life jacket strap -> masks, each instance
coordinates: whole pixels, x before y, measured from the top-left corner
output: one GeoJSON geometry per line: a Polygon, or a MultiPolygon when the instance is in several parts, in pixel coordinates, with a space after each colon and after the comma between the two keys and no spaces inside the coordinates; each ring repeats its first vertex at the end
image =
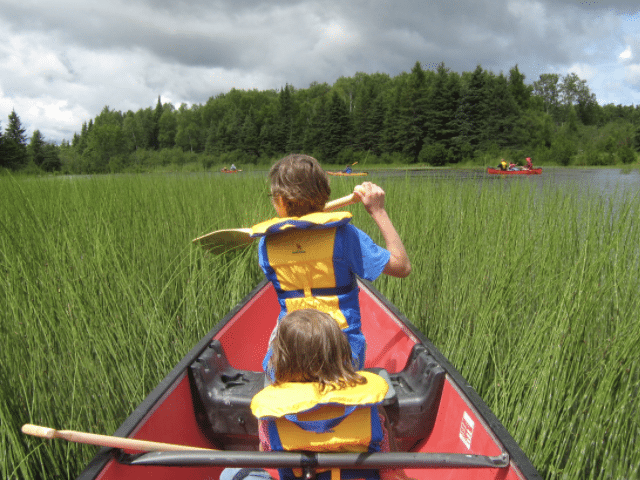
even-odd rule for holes
{"type": "MultiPolygon", "coordinates": [[[[349,285],[326,288],[315,288],[311,289],[311,296],[315,297],[320,296],[335,296],[347,294],[357,288],[357,283],[354,277],[353,282],[349,285]]],[[[306,296],[304,289],[290,290],[283,290],[277,287],[276,292],[280,299],[301,298],[306,296]]]]}
{"type": "Polygon", "coordinates": [[[297,414],[288,414],[283,417],[294,423],[302,429],[307,431],[318,433],[329,432],[338,425],[348,416],[356,410],[357,406],[345,406],[344,414],[340,416],[328,419],[321,420],[305,421],[299,420],[297,414]]]}

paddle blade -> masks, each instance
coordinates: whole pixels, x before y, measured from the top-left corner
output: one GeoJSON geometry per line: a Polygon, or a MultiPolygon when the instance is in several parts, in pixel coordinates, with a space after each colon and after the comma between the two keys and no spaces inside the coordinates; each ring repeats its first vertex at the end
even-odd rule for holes
{"type": "Polygon", "coordinates": [[[200,246],[213,254],[221,254],[234,249],[248,246],[252,244],[254,240],[250,235],[251,229],[247,228],[230,229],[214,231],[193,240],[192,242],[200,246]]]}

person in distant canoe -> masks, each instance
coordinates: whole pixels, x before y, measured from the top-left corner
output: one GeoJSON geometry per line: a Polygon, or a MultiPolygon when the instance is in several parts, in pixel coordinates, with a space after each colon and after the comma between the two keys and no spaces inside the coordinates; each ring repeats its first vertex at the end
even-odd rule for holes
{"type": "Polygon", "coordinates": [[[236,164],[231,164],[230,169],[230,171],[236,171],[237,169],[238,168],[234,165],[236,164]]]}
{"type": "Polygon", "coordinates": [[[519,171],[520,169],[520,168],[516,163],[510,162],[508,170],[511,171],[519,171]]]}
{"type": "MultiPolygon", "coordinates": [[[[328,176],[315,158],[300,154],[293,154],[280,159],[270,170],[272,203],[278,217],[252,226],[251,237],[261,237],[258,249],[260,266],[268,280],[274,285],[281,309],[278,321],[291,311],[313,308],[330,314],[347,336],[352,347],[354,364],[358,370],[364,367],[366,343],[362,332],[357,282],[357,276],[372,282],[383,273],[396,277],[406,277],[411,271],[411,265],[403,244],[384,207],[385,190],[372,183],[365,182],[353,191],[382,233],[386,248],[377,245],[367,234],[350,223],[352,216],[349,212],[322,212],[331,192],[328,176]]],[[[272,351],[268,349],[262,367],[271,375],[267,368],[272,351]]]]}
{"type": "Polygon", "coordinates": [[[344,168],[343,173],[352,173],[352,170],[351,165],[347,165],[345,169],[344,168]]]}
{"type": "MultiPolygon", "coordinates": [[[[395,439],[387,416],[381,404],[390,388],[383,378],[373,373],[354,369],[349,342],[330,315],[313,309],[304,309],[289,313],[282,319],[272,343],[273,349],[270,365],[275,373],[275,382],[255,395],[251,403],[251,410],[259,420],[259,451],[374,452],[388,452],[397,450],[395,439]],[[305,416],[312,410],[314,417],[311,422],[305,416]]],[[[335,478],[374,480],[409,480],[403,469],[343,469],[316,472],[318,480],[328,480],[335,478]]],[[[220,476],[220,480],[258,480],[269,477],[265,469],[224,469],[220,476]]],[[[302,471],[283,467],[279,472],[280,480],[294,480],[302,477],[302,471]]]]}
{"type": "Polygon", "coordinates": [[[503,159],[501,159],[501,161],[499,165],[497,166],[503,171],[507,171],[508,167],[508,166],[507,162],[503,159]]]}
{"type": "Polygon", "coordinates": [[[527,157],[526,160],[526,170],[532,170],[533,168],[532,161],[530,157],[527,157]]]}

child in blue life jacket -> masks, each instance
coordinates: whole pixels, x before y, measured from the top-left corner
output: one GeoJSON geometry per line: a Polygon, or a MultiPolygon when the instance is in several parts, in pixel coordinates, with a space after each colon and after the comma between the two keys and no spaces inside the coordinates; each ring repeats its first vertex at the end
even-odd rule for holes
{"type": "MultiPolygon", "coordinates": [[[[395,450],[395,442],[384,410],[380,405],[388,390],[387,382],[377,375],[364,371],[356,372],[352,364],[351,349],[347,339],[330,315],[316,310],[304,309],[287,314],[281,321],[272,343],[273,349],[270,365],[275,373],[275,382],[255,395],[251,403],[252,412],[259,420],[260,451],[369,452],[387,452],[395,450]]],[[[396,469],[368,470],[347,469],[316,472],[318,480],[328,480],[342,477],[372,480],[408,480],[404,470],[396,469]]],[[[265,470],[255,470],[225,469],[220,480],[269,477],[265,470]]],[[[293,480],[302,476],[302,472],[295,469],[279,469],[280,480],[293,480]]]]}
{"type": "MultiPolygon", "coordinates": [[[[272,203],[279,217],[252,226],[252,236],[261,238],[259,244],[259,263],[268,280],[274,285],[281,308],[279,320],[287,313],[300,309],[313,308],[330,314],[347,336],[352,349],[354,364],[358,370],[364,367],[366,343],[362,332],[356,276],[372,281],[383,273],[397,277],[406,277],[411,272],[411,265],[403,244],[384,207],[385,192],[377,185],[366,181],[354,191],[382,233],[386,248],[376,245],[368,235],[350,223],[352,215],[348,212],[322,212],[331,192],[327,175],[315,158],[306,155],[296,154],[284,157],[271,167],[270,174],[272,203]]],[[[262,364],[266,372],[271,353],[270,348],[262,364]]]]}

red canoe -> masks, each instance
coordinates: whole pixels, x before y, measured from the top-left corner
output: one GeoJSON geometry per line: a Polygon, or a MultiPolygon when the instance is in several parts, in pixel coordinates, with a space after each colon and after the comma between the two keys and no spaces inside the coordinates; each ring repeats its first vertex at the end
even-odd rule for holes
{"type": "MultiPolygon", "coordinates": [[[[421,480],[430,478],[494,480],[541,479],[540,475],[514,440],[476,392],[433,344],[427,339],[392,305],[367,282],[359,281],[363,328],[368,343],[366,367],[373,368],[388,379],[393,393],[384,403],[402,452],[364,454],[332,453],[257,452],[257,421],[248,408],[252,396],[264,386],[261,362],[280,307],[272,284],[263,282],[210,331],[145,399],[116,431],[116,436],[224,450],[137,453],[102,447],[78,479],[125,479],[148,480],[175,479],[217,479],[224,466],[277,468],[300,466],[309,470],[326,467],[379,468],[384,465],[406,468],[409,476],[421,480]]],[[[278,479],[276,470],[270,470],[273,477],[278,479]]]]}
{"type": "Polygon", "coordinates": [[[538,168],[526,170],[527,169],[512,171],[505,171],[496,168],[488,167],[487,172],[488,174],[509,175],[534,175],[542,173],[542,168],[538,168]]]}

